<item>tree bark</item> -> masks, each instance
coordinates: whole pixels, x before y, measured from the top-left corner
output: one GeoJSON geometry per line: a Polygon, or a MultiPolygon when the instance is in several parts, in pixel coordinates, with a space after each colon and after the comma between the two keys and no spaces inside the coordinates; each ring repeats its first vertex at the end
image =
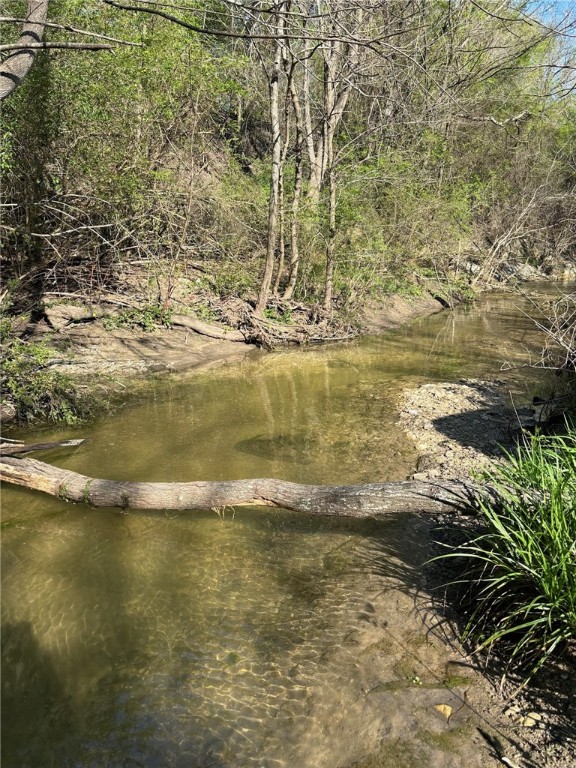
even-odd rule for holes
{"type": "Polygon", "coordinates": [[[276,26],[278,34],[275,44],[275,56],[269,83],[271,128],[272,132],[272,149],[268,221],[267,250],[264,272],[261,282],[255,312],[257,316],[262,315],[269,297],[273,273],[278,235],[278,222],[280,199],[282,148],[282,139],[280,123],[279,98],[279,82],[282,59],[283,39],[282,34],[285,26],[284,9],[284,2],[280,7],[281,13],[277,19],[276,26]]]}
{"type": "Polygon", "coordinates": [[[16,89],[28,73],[34,61],[38,50],[30,47],[41,42],[48,10],[48,0],[29,0],[28,5],[26,20],[22,27],[18,43],[21,48],[4,60],[0,65],[0,100],[4,99],[16,89]]]}
{"type": "Polygon", "coordinates": [[[377,517],[391,513],[414,512],[445,512],[461,508],[476,488],[463,482],[451,482],[440,485],[426,482],[410,481],[342,486],[323,486],[305,485],[273,479],[249,479],[236,481],[188,482],[184,483],[136,482],[115,481],[93,478],[30,458],[20,459],[4,456],[0,460],[0,480],[35,490],[73,502],[83,502],[97,508],[145,509],[152,510],[205,510],[244,506],[262,506],[277,507],[318,516],[337,516],[355,518],[377,517]]]}

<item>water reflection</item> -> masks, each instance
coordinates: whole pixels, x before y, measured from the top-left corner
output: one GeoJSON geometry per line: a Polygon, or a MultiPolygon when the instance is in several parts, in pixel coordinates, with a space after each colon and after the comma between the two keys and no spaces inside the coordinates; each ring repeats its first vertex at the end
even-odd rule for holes
{"type": "MultiPolygon", "coordinates": [[[[424,634],[414,597],[421,588],[422,521],[407,518],[375,524],[310,519],[282,511],[228,510],[197,515],[130,515],[77,508],[11,487],[3,492],[3,543],[3,766],[16,768],[129,766],[187,768],[266,766],[316,768],[351,765],[373,751],[386,751],[388,764],[402,764],[402,755],[390,753],[391,744],[403,744],[413,766],[490,765],[485,754],[461,737],[473,728],[469,709],[454,721],[460,735],[447,751],[441,740],[447,725],[433,713],[436,702],[456,702],[463,691],[444,682],[448,650],[424,634]]],[[[408,329],[349,345],[277,355],[164,386],[157,396],[90,426],[91,442],[72,452],[53,452],[49,460],[87,474],[119,479],[180,480],[274,476],[304,482],[349,482],[403,478],[412,470],[415,454],[396,425],[395,400],[406,382],[491,374],[532,338],[527,321],[504,299],[493,299],[472,309],[423,320],[408,329]]],[[[70,430],[43,431],[43,440],[70,436],[70,430]]]]}

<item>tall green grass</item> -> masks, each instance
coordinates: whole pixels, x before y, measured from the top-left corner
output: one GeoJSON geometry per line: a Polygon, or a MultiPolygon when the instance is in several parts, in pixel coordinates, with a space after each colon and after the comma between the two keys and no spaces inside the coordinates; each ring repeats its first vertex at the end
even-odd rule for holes
{"type": "Polygon", "coordinates": [[[489,653],[496,651],[504,666],[504,677],[520,674],[525,682],[568,643],[576,638],[576,428],[568,427],[567,434],[560,436],[528,436],[515,452],[507,454],[506,461],[483,474],[484,489],[469,504],[483,519],[482,529],[451,552],[440,557],[458,558],[464,569],[457,583],[464,586],[468,619],[462,635],[477,649],[489,653]]]}

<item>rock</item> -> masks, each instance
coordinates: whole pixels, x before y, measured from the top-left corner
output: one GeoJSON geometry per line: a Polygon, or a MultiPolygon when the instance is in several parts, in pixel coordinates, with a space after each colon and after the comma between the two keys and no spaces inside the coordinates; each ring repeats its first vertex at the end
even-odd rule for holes
{"type": "Polygon", "coordinates": [[[541,721],[543,718],[541,714],[533,711],[528,713],[526,717],[536,721],[541,721]]]}
{"type": "Polygon", "coordinates": [[[447,720],[452,716],[453,710],[451,706],[447,704],[434,704],[434,709],[444,716],[447,720]]]}
{"type": "Polygon", "coordinates": [[[521,719],[520,724],[524,727],[533,727],[537,725],[537,720],[529,716],[526,716],[521,719]]]}
{"type": "Polygon", "coordinates": [[[15,419],[17,414],[16,409],[13,403],[9,401],[2,401],[0,404],[0,422],[5,423],[9,422],[15,419]]]}

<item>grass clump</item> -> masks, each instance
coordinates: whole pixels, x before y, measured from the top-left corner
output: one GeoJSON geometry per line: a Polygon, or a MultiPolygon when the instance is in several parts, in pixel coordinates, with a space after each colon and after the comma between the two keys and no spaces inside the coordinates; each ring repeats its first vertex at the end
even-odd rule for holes
{"type": "Polygon", "coordinates": [[[19,421],[31,421],[37,419],[71,424],[89,415],[95,405],[93,396],[80,394],[70,378],[50,368],[50,362],[55,354],[42,343],[31,342],[21,339],[15,334],[9,321],[3,319],[0,324],[0,336],[2,344],[2,374],[0,382],[0,402],[11,405],[19,421]]]}
{"type": "Polygon", "coordinates": [[[515,452],[507,454],[507,461],[482,475],[487,488],[470,502],[472,509],[481,516],[483,527],[453,551],[440,558],[457,558],[463,567],[463,573],[456,583],[465,588],[465,613],[469,616],[464,631],[464,639],[472,642],[475,648],[490,653],[495,649],[504,664],[504,677],[521,672],[524,683],[569,642],[576,638],[576,429],[568,426],[567,435],[529,436],[515,452]]]}

